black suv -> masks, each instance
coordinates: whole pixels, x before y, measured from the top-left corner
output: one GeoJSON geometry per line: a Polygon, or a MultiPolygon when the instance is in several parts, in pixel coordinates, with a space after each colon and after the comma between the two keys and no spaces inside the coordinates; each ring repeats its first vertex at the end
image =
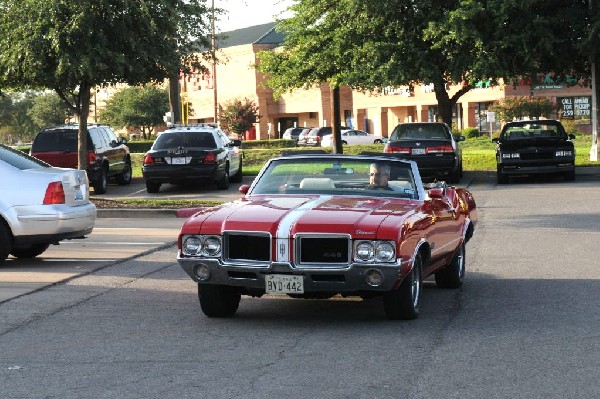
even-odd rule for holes
{"type": "Polygon", "coordinates": [[[509,176],[539,174],[562,174],[566,180],[575,180],[575,151],[573,141],[575,135],[567,135],[561,123],[556,120],[527,120],[510,122],[505,124],[498,138],[491,139],[496,143],[497,179],[499,184],[508,183],[509,176]]]}
{"type": "MultiPolygon", "coordinates": [[[[91,124],[88,126],[87,149],[87,174],[91,185],[94,189],[95,194],[104,194],[107,189],[107,180],[112,177],[116,178],[118,184],[125,185],[130,183],[132,178],[131,160],[129,150],[125,144],[127,139],[118,138],[110,126],[91,124]]],[[[38,133],[32,142],[31,155],[48,163],[53,166],[72,168],[78,168],[78,125],[64,125],[45,129],[38,133]]]]}

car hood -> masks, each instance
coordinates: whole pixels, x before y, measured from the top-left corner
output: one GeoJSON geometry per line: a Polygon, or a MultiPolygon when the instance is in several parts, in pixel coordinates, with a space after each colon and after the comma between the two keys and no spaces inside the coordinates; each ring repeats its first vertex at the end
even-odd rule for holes
{"type": "Polygon", "coordinates": [[[315,195],[311,196],[265,196],[261,195],[202,211],[187,220],[182,229],[182,234],[220,234],[224,231],[240,231],[269,232],[274,238],[285,238],[300,233],[326,233],[347,234],[353,237],[358,236],[367,239],[396,239],[399,227],[406,218],[417,213],[423,202],[406,199],[383,198],[315,195]]]}

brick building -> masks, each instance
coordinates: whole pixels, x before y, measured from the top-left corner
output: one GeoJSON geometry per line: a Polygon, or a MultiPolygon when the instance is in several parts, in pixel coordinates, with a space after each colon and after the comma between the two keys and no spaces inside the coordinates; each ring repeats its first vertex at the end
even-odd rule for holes
{"type": "MultiPolygon", "coordinates": [[[[231,100],[247,98],[258,104],[261,117],[256,125],[257,139],[279,138],[286,128],[294,126],[332,126],[331,104],[331,89],[326,85],[307,90],[299,89],[281,96],[278,100],[274,100],[272,91],[264,86],[264,77],[253,67],[258,61],[257,55],[259,51],[276,49],[284,37],[276,31],[274,22],[223,33],[217,42],[219,62],[216,67],[218,103],[222,105],[231,100]]],[[[549,98],[552,103],[557,105],[555,118],[576,120],[584,131],[591,132],[591,89],[587,87],[571,86],[553,80],[551,76],[544,76],[538,84],[522,84],[516,87],[510,85],[492,86],[483,82],[461,97],[453,113],[454,121],[460,128],[475,127],[484,132],[499,129],[499,123],[490,125],[486,120],[487,108],[492,102],[510,96],[539,96],[549,98]]],[[[353,91],[345,86],[340,91],[342,124],[387,137],[397,123],[412,121],[435,121],[437,117],[437,103],[432,85],[420,85],[411,90],[407,87],[390,88],[377,95],[353,91]]],[[[214,122],[214,81],[210,75],[192,74],[181,79],[183,97],[189,101],[193,110],[188,122],[214,122]]],[[[461,87],[457,86],[449,88],[451,95],[461,87]]]]}

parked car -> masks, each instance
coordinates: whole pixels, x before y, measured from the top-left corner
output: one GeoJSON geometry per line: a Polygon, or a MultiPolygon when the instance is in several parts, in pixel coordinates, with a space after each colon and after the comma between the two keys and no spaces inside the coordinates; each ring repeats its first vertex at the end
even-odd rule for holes
{"type": "MultiPolygon", "coordinates": [[[[375,135],[359,130],[352,130],[343,130],[341,133],[341,140],[343,145],[363,145],[383,143],[383,137],[375,135]]],[[[333,146],[333,134],[325,135],[321,140],[321,146],[326,147],[333,146]]]]}
{"type": "Polygon", "coordinates": [[[301,127],[295,127],[293,128],[289,128],[283,133],[282,138],[283,139],[294,140],[298,141],[299,135],[304,131],[308,132],[313,128],[301,127]]]}
{"type": "Polygon", "coordinates": [[[379,155],[298,154],[269,159],[251,186],[243,185],[239,191],[245,195],[242,201],[203,211],[189,218],[182,227],[178,241],[178,262],[186,273],[197,283],[201,309],[208,317],[226,317],[236,313],[242,294],[259,297],[265,294],[288,295],[297,298],[328,298],[337,294],[367,298],[382,296],[385,314],[391,319],[412,319],[418,316],[424,278],[434,274],[437,287],[459,288],[463,282],[465,271],[465,245],[472,236],[477,222],[477,210],[474,198],[468,190],[449,186],[442,182],[427,188],[423,186],[416,163],[391,156],[379,155]]]}
{"type": "Polygon", "coordinates": [[[449,126],[445,123],[431,122],[418,122],[414,123],[403,123],[396,126],[384,148],[384,152],[398,154],[405,158],[416,162],[423,177],[444,179],[451,183],[458,183],[463,174],[462,152],[458,143],[465,140],[464,136],[459,135],[455,138],[449,126]]]}
{"type": "Polygon", "coordinates": [[[11,254],[19,258],[31,258],[42,254],[50,245],[66,239],[81,238],[92,232],[96,217],[96,208],[89,198],[89,184],[85,171],[52,167],[46,163],[0,143],[0,264],[11,254]]]}
{"type": "Polygon", "coordinates": [[[228,189],[230,181],[237,182],[242,182],[242,154],[240,148],[241,140],[231,140],[223,131],[208,124],[194,124],[192,125],[176,125],[160,134],[144,157],[142,171],[148,193],[155,193],[159,191],[162,184],[166,183],[202,185],[208,182],[214,182],[219,189],[228,189]]]}
{"type": "MultiPolygon", "coordinates": [[[[299,138],[298,145],[311,146],[315,147],[316,146],[321,146],[321,142],[324,136],[332,134],[332,127],[317,127],[319,128],[314,128],[310,130],[306,136],[305,141],[301,142],[299,138]]],[[[348,130],[348,128],[344,126],[340,126],[340,130],[348,130]]]]}
{"type": "Polygon", "coordinates": [[[307,137],[309,132],[314,128],[310,128],[310,129],[303,130],[303,131],[299,133],[297,142],[296,143],[297,146],[306,146],[307,137]]]}
{"type": "Polygon", "coordinates": [[[560,122],[556,120],[528,120],[511,122],[505,124],[498,138],[491,139],[496,143],[497,179],[499,184],[508,183],[509,177],[520,175],[558,174],[563,176],[567,180],[575,180],[575,149],[572,141],[576,136],[568,135],[560,122]]]}
{"type": "MultiPolygon", "coordinates": [[[[109,178],[115,178],[118,184],[125,185],[131,182],[132,176],[131,159],[129,149],[125,144],[127,140],[123,138],[119,138],[109,126],[94,124],[89,124],[88,128],[87,145],[87,175],[96,195],[106,193],[109,178]]],[[[35,157],[57,167],[78,168],[78,125],[64,125],[45,129],[38,133],[32,143],[30,154],[35,157]]]]}

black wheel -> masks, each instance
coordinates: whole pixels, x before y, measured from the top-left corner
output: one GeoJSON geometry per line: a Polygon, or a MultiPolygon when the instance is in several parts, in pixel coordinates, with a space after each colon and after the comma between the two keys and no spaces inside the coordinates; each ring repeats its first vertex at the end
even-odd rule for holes
{"type": "Polygon", "coordinates": [[[216,183],[218,189],[221,190],[227,190],[229,187],[229,165],[226,165],[225,171],[223,177],[219,180],[216,183]]]}
{"type": "Polygon", "coordinates": [[[417,318],[419,311],[418,309],[421,295],[422,285],[421,276],[422,262],[421,255],[416,255],[414,262],[413,267],[409,275],[405,277],[398,289],[391,291],[385,293],[383,297],[384,308],[387,318],[393,320],[409,320],[417,318]]]}
{"type": "Polygon", "coordinates": [[[497,166],[497,183],[500,184],[507,184],[508,182],[508,176],[503,173],[502,174],[502,170],[500,166],[497,166]]]}
{"type": "Polygon", "coordinates": [[[572,172],[567,172],[564,177],[565,181],[574,181],[575,179],[575,171],[570,171],[572,172]]]}
{"type": "Polygon", "coordinates": [[[446,266],[435,273],[435,278],[436,286],[440,288],[458,288],[462,285],[465,273],[465,257],[466,255],[464,242],[462,243],[452,261],[446,266]]]}
{"type": "Polygon", "coordinates": [[[146,188],[148,193],[158,193],[160,188],[161,184],[156,182],[150,181],[146,181],[145,184],[146,184],[146,188]]]}
{"type": "Polygon", "coordinates": [[[238,183],[242,182],[243,176],[242,166],[242,162],[240,160],[239,168],[237,172],[232,177],[231,175],[230,182],[232,182],[238,183]]]}
{"type": "Polygon", "coordinates": [[[106,193],[107,189],[107,173],[105,168],[101,168],[100,174],[97,180],[93,181],[92,185],[93,185],[94,190],[95,194],[102,194],[106,193]]]}
{"type": "Polygon", "coordinates": [[[121,185],[127,185],[131,183],[132,177],[132,171],[131,164],[126,162],[123,172],[117,175],[116,178],[118,184],[121,185]]]}
{"type": "Polygon", "coordinates": [[[0,264],[5,261],[11,251],[11,237],[9,232],[7,228],[0,222],[0,264]]]}
{"type": "Polygon", "coordinates": [[[237,288],[228,286],[204,284],[198,284],[198,295],[202,311],[207,317],[229,317],[234,315],[238,308],[241,298],[241,294],[237,288]]]}
{"type": "Polygon", "coordinates": [[[382,140],[378,139],[374,141],[374,144],[382,144],[382,140]]]}
{"type": "Polygon", "coordinates": [[[28,247],[18,248],[12,248],[10,253],[14,256],[18,258],[33,258],[41,254],[47,250],[50,244],[46,243],[37,243],[39,244],[34,244],[28,247]]]}

